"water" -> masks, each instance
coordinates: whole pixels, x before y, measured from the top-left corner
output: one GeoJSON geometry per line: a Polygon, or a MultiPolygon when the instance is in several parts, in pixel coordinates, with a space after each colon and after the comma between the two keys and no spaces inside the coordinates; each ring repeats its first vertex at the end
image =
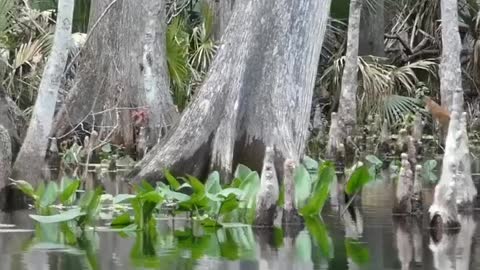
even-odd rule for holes
{"type": "MultiPolygon", "coordinates": [[[[158,222],[158,231],[155,237],[130,232],[124,233],[108,231],[103,227],[99,227],[96,232],[87,232],[85,236],[76,235],[58,226],[36,226],[28,216],[28,210],[11,213],[0,213],[0,224],[14,224],[14,228],[4,225],[0,225],[0,270],[59,270],[116,269],[120,270],[141,269],[254,270],[281,269],[334,269],[338,270],[347,269],[480,269],[480,233],[477,218],[479,212],[462,220],[462,230],[456,235],[443,238],[442,242],[436,245],[430,239],[426,217],[416,220],[391,216],[393,202],[393,184],[388,181],[377,181],[368,186],[362,194],[362,200],[356,214],[356,223],[350,223],[327,205],[323,215],[323,223],[317,221],[304,228],[284,230],[264,230],[240,227],[213,230],[193,227],[186,219],[163,219],[158,222]]],[[[427,205],[431,204],[432,196],[431,187],[424,190],[427,205]]]]}

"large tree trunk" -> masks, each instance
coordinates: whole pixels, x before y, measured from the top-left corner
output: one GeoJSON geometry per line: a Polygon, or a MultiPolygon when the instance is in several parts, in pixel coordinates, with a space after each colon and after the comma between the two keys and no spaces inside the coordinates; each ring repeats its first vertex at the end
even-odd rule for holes
{"type": "Polygon", "coordinates": [[[315,76],[326,27],[331,0],[310,0],[290,1],[250,0],[237,2],[235,11],[223,36],[218,53],[210,69],[210,73],[194,100],[184,113],[177,128],[165,143],[157,145],[136,167],[130,175],[135,183],[143,179],[154,181],[161,179],[163,168],[169,168],[175,172],[203,175],[210,169],[219,169],[223,177],[228,177],[236,164],[242,163],[258,171],[262,168],[263,158],[266,146],[271,145],[275,150],[275,167],[281,180],[283,162],[287,157],[298,162],[304,151],[315,76]]]}
{"type": "Polygon", "coordinates": [[[451,112],[443,162],[441,178],[435,189],[434,203],[429,209],[431,221],[437,221],[437,225],[458,225],[457,214],[457,206],[470,208],[477,193],[472,180],[470,168],[471,167],[468,140],[466,120],[466,115],[463,109],[463,92],[460,65],[460,52],[461,50],[458,26],[457,0],[442,0],[442,37],[443,47],[440,80],[442,95],[442,103],[448,106],[451,112]]]}
{"type": "MultiPolygon", "coordinates": [[[[358,64],[359,40],[361,13],[364,0],[351,0],[350,5],[346,53],[341,85],[341,92],[337,117],[336,122],[337,121],[336,125],[331,125],[331,131],[329,134],[329,142],[328,149],[333,149],[334,151],[338,151],[338,146],[343,144],[346,149],[350,148],[345,141],[346,138],[353,135],[353,131],[356,125],[357,109],[356,99],[358,84],[358,64]]],[[[337,153],[328,152],[329,158],[333,158],[337,153]]],[[[350,152],[345,155],[353,156],[350,152]]]]}
{"type": "MultiPolygon", "coordinates": [[[[441,62],[439,71],[441,78],[440,84],[441,100],[442,105],[446,107],[451,113],[453,104],[453,92],[458,89],[462,89],[462,75],[460,57],[462,48],[459,31],[458,16],[458,4],[457,0],[441,0],[441,13],[442,49],[441,62]]],[[[462,107],[463,105],[463,94],[462,96],[462,107]]]]}
{"type": "Polygon", "coordinates": [[[30,181],[34,183],[39,180],[44,163],[48,144],[48,139],[51,129],[57,97],[62,81],[62,75],[66,65],[68,50],[70,48],[72,23],[74,4],[75,0],[63,0],[58,2],[58,14],[56,27],[52,50],[45,68],[39,88],[37,97],[30,122],[25,139],[15,162],[13,170],[13,177],[17,179],[22,179],[30,181]]]}
{"type": "Polygon", "coordinates": [[[362,37],[359,41],[359,55],[371,55],[383,57],[385,55],[384,46],[385,23],[384,12],[385,9],[384,4],[384,0],[376,0],[372,1],[371,5],[363,5],[363,16],[361,16],[360,31],[360,36],[362,37]]]}
{"type": "Polygon", "coordinates": [[[107,137],[114,143],[124,145],[133,151],[135,142],[135,128],[143,127],[147,128],[148,145],[153,146],[166,131],[174,124],[177,114],[169,91],[170,83],[167,71],[165,35],[166,31],[166,18],[164,6],[164,1],[149,0],[133,1],[119,0],[115,2],[108,0],[100,0],[94,2],[92,7],[91,26],[98,22],[96,29],[90,29],[89,38],[83,50],[75,83],[68,96],[66,101],[57,114],[55,124],[55,136],[60,138],[83,120],[95,126],[101,126],[100,134],[103,140],[107,137]],[[134,123],[135,116],[141,116],[143,121],[134,123]]]}

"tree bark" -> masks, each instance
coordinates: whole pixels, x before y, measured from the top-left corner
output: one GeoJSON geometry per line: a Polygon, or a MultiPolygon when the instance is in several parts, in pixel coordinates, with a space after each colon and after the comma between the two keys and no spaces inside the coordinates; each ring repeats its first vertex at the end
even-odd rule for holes
{"type": "MultiPolygon", "coordinates": [[[[330,137],[329,141],[336,141],[342,143],[348,150],[348,146],[345,141],[346,138],[353,135],[353,131],[356,125],[357,110],[356,97],[358,85],[358,63],[359,43],[360,25],[361,13],[364,0],[350,0],[350,7],[347,40],[347,46],[345,58],[345,63],[342,76],[341,89],[338,112],[338,122],[339,128],[337,128],[338,132],[331,131],[328,137],[330,137]]],[[[334,157],[335,153],[329,153],[334,157]]],[[[336,143],[337,147],[340,143],[336,143]]]]}
{"type": "Polygon", "coordinates": [[[360,36],[362,37],[359,41],[359,55],[363,56],[366,55],[372,55],[381,57],[385,56],[384,47],[385,22],[384,13],[385,8],[384,5],[384,0],[376,0],[372,1],[371,5],[364,5],[363,10],[363,15],[360,22],[360,36]]]}
{"type": "Polygon", "coordinates": [[[212,7],[215,15],[214,22],[214,35],[216,40],[219,40],[224,33],[229,21],[232,16],[233,12],[234,12],[235,0],[209,0],[211,9],[212,7]]]}
{"type": "MultiPolygon", "coordinates": [[[[462,75],[460,57],[462,48],[459,31],[458,16],[458,4],[457,0],[441,0],[441,18],[442,22],[441,26],[442,36],[442,53],[439,73],[441,78],[440,82],[441,102],[450,112],[452,111],[453,101],[453,94],[455,90],[462,89],[462,75]]],[[[462,96],[462,107],[463,105],[463,94],[462,96]]]]}
{"type": "Polygon", "coordinates": [[[264,0],[238,1],[235,11],[223,36],[220,47],[206,80],[189,107],[185,111],[177,127],[165,143],[157,145],[134,169],[129,176],[134,183],[144,179],[154,182],[162,178],[162,169],[168,168],[177,173],[189,173],[204,177],[209,169],[219,170],[224,180],[231,175],[233,168],[240,162],[259,172],[262,168],[265,149],[267,145],[273,146],[275,153],[275,165],[278,177],[282,179],[283,161],[288,158],[298,162],[304,152],[315,77],[320,53],[324,37],[331,0],[302,0],[294,2],[287,0],[274,1],[264,0]]]}
{"type": "Polygon", "coordinates": [[[5,187],[8,182],[8,178],[10,175],[12,158],[10,136],[7,130],[0,124],[0,209],[4,209],[5,199],[6,201],[5,187]]]}
{"type": "Polygon", "coordinates": [[[110,135],[110,139],[113,143],[123,145],[133,152],[135,141],[135,128],[142,126],[146,128],[147,143],[151,148],[158,140],[175,123],[178,114],[174,105],[169,91],[170,83],[167,71],[165,35],[166,31],[166,16],[163,1],[148,0],[134,1],[119,0],[115,2],[108,0],[100,0],[93,3],[90,25],[94,25],[98,21],[97,28],[89,30],[89,38],[83,50],[75,82],[64,104],[56,115],[54,136],[60,138],[71,130],[74,126],[83,121],[89,122],[95,126],[101,126],[100,135],[103,139],[110,135]],[[141,123],[134,123],[134,114],[143,118],[141,123]]]}
{"type": "Polygon", "coordinates": [[[10,136],[12,156],[12,162],[16,159],[16,155],[17,155],[19,151],[25,134],[26,126],[26,121],[22,112],[15,103],[6,93],[4,89],[0,83],[0,125],[3,125],[8,132],[10,136]]]}
{"type": "Polygon", "coordinates": [[[440,69],[441,73],[440,81],[442,98],[442,103],[447,106],[451,112],[448,132],[446,140],[444,157],[440,182],[435,189],[434,202],[429,211],[432,222],[439,221],[445,225],[453,224],[454,226],[458,226],[457,213],[457,205],[462,208],[471,206],[477,193],[471,177],[467,129],[466,126],[466,115],[463,109],[463,103],[464,103],[461,72],[460,59],[461,46],[458,25],[458,12],[456,0],[441,0],[442,22],[442,41],[443,45],[441,65],[440,69]]]}
{"type": "Polygon", "coordinates": [[[58,2],[58,14],[56,27],[52,50],[46,65],[39,88],[29,127],[24,141],[14,165],[13,172],[13,177],[17,179],[23,179],[35,184],[39,180],[44,164],[48,143],[48,138],[51,130],[57,96],[61,85],[62,75],[66,64],[68,51],[71,41],[71,33],[74,4],[74,0],[63,0],[58,2]]]}

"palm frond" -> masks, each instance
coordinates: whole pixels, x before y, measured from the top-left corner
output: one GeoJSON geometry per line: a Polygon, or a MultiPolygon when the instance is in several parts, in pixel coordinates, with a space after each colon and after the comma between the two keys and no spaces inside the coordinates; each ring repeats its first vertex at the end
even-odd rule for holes
{"type": "Polygon", "coordinates": [[[398,124],[403,121],[404,117],[409,114],[414,114],[421,109],[421,101],[415,98],[397,95],[390,95],[383,100],[383,104],[382,111],[384,118],[388,123],[391,126],[398,124]]]}

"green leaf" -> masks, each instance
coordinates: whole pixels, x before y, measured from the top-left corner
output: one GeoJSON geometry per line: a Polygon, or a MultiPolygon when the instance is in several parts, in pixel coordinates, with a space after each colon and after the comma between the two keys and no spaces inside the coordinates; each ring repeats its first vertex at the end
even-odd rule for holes
{"type": "Polygon", "coordinates": [[[180,184],[176,178],[167,170],[165,170],[164,174],[170,186],[173,190],[178,190],[180,188],[180,184]]]}
{"type": "Polygon", "coordinates": [[[383,163],[377,156],[373,155],[367,155],[365,158],[366,160],[376,167],[377,167],[377,168],[382,166],[383,164],[383,163]]]}
{"type": "Polygon", "coordinates": [[[331,258],[333,255],[333,244],[329,236],[328,231],[325,225],[321,219],[317,217],[305,217],[305,224],[316,244],[319,247],[322,257],[327,258],[331,258]]]}
{"type": "Polygon", "coordinates": [[[319,169],[318,179],[315,184],[313,191],[305,206],[300,209],[300,213],[305,217],[310,216],[316,216],[321,212],[326,201],[327,200],[331,185],[335,178],[336,177],[335,170],[333,163],[329,162],[324,162],[319,169]]]}
{"type": "Polygon", "coordinates": [[[78,208],[74,208],[67,211],[63,212],[59,214],[47,216],[35,215],[29,215],[30,217],[38,222],[43,223],[55,223],[68,221],[73,220],[81,216],[83,216],[87,213],[80,211],[82,210],[78,208]]]}
{"type": "Polygon", "coordinates": [[[43,194],[40,198],[40,207],[43,208],[51,206],[56,201],[57,197],[58,187],[56,183],[57,182],[52,181],[48,182],[48,183],[44,193],[43,194]]]}
{"type": "Polygon", "coordinates": [[[244,180],[253,172],[246,166],[241,164],[239,164],[234,174],[234,177],[239,179],[243,181],[244,180]]]}
{"type": "Polygon", "coordinates": [[[306,201],[309,197],[311,193],[312,183],[309,172],[307,170],[303,165],[299,165],[295,170],[294,174],[295,186],[295,206],[299,209],[303,208],[303,207],[306,203],[306,201]]]}
{"type": "Polygon", "coordinates": [[[241,189],[237,188],[226,188],[217,194],[218,196],[225,197],[225,198],[232,194],[236,196],[237,198],[241,198],[244,194],[244,193],[241,189]]]}
{"type": "Polygon", "coordinates": [[[64,189],[62,193],[60,194],[59,198],[60,202],[64,204],[68,202],[76,192],[78,189],[80,185],[80,181],[79,180],[75,180],[68,185],[69,186],[64,187],[64,189]]]}
{"type": "Polygon", "coordinates": [[[234,194],[230,194],[222,203],[220,208],[219,213],[221,215],[232,212],[234,210],[238,208],[239,204],[239,203],[236,196],[234,194]]]}
{"type": "Polygon", "coordinates": [[[363,165],[363,166],[356,168],[354,172],[352,174],[346,185],[345,191],[348,195],[352,195],[356,193],[362,189],[364,185],[371,181],[373,177],[372,177],[367,166],[363,165]]]}
{"type": "Polygon", "coordinates": [[[215,220],[210,218],[206,218],[201,221],[201,224],[205,227],[213,227],[217,228],[218,227],[222,227],[222,225],[215,220]]]}
{"type": "Polygon", "coordinates": [[[207,192],[212,194],[216,194],[222,190],[222,188],[220,184],[220,176],[218,172],[217,171],[213,171],[209,176],[205,184],[205,188],[207,192]]]}
{"type": "Polygon", "coordinates": [[[12,180],[12,185],[16,186],[19,189],[26,195],[36,200],[37,199],[37,195],[36,195],[32,185],[29,183],[23,180],[12,180]]]}
{"type": "Polygon", "coordinates": [[[369,251],[367,246],[362,243],[361,243],[356,240],[350,238],[346,238],[348,239],[345,239],[346,252],[348,257],[359,266],[363,265],[369,262],[370,260],[370,256],[369,251]]]}
{"type": "Polygon", "coordinates": [[[199,194],[205,194],[205,187],[201,181],[195,177],[189,175],[187,176],[190,183],[194,192],[194,193],[199,194]]]}
{"type": "Polygon", "coordinates": [[[319,163],[315,160],[307,156],[305,156],[302,162],[307,170],[312,171],[316,171],[318,169],[319,165],[319,163]]]}
{"type": "Polygon", "coordinates": [[[113,199],[112,203],[114,204],[118,204],[131,199],[135,197],[135,195],[129,194],[120,194],[116,195],[113,199]]]}
{"type": "Polygon", "coordinates": [[[113,219],[110,225],[110,226],[115,227],[125,227],[132,224],[133,221],[132,221],[130,216],[129,213],[125,213],[121,215],[116,217],[117,218],[113,219]]]}
{"type": "Polygon", "coordinates": [[[310,236],[305,231],[301,231],[297,236],[295,240],[295,255],[298,260],[302,262],[311,262],[312,246],[312,244],[310,236]]]}

